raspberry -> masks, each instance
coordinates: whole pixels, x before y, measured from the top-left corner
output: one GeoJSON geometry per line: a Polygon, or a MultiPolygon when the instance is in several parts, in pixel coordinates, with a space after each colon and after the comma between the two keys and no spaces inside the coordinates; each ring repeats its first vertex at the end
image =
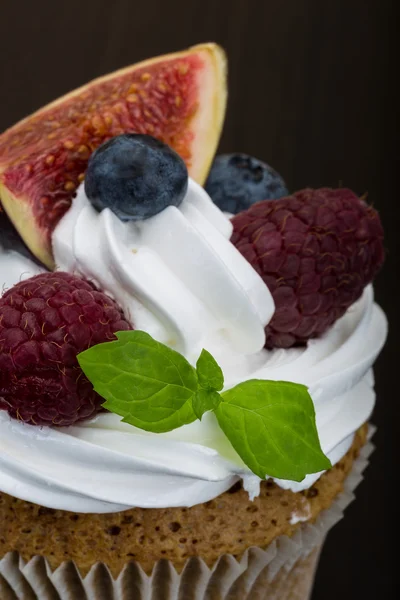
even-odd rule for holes
{"type": "Polygon", "coordinates": [[[97,394],[81,370],[76,355],[96,344],[113,340],[117,331],[131,329],[122,312],[115,302],[89,282],[67,273],[56,272],[40,274],[18,284],[6,292],[0,300],[0,409],[7,410],[10,416],[34,425],[47,425],[66,426],[91,417],[101,410],[104,400],[97,394]]]}
{"type": "Polygon", "coordinates": [[[383,231],[378,213],[350,190],[321,188],[316,190],[305,189],[294,194],[274,201],[261,201],[232,218],[234,229],[231,241],[260,275],[272,293],[276,307],[273,318],[266,328],[266,348],[287,348],[297,345],[303,345],[310,339],[321,335],[360,297],[365,286],[373,280],[384,261],[383,231]]]}

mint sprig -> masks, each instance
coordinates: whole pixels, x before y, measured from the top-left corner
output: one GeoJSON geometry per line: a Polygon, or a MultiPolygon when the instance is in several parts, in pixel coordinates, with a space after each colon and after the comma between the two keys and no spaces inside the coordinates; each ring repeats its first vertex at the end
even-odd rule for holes
{"type": "Polygon", "coordinates": [[[105,399],[104,407],[123,417],[123,421],[150,432],[160,433],[169,431],[202,418],[205,412],[214,411],[220,427],[244,463],[262,479],[268,476],[300,482],[308,474],[325,470],[331,467],[330,461],[322,452],[316,427],[314,405],[306,387],[297,383],[262,380],[248,380],[222,393],[224,378],[221,368],[209,352],[203,349],[195,369],[182,355],[154,339],[147,333],[135,330],[116,333],[117,340],[94,346],[78,356],[79,364],[96,391],[105,399]]]}

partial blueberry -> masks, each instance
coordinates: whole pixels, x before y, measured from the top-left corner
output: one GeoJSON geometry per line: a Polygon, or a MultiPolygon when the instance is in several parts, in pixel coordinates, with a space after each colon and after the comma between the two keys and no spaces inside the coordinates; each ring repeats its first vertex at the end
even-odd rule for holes
{"type": "Polygon", "coordinates": [[[85,177],[85,191],[93,206],[100,211],[108,207],[123,221],[146,219],[160,212],[170,205],[179,206],[185,196],[188,185],[188,172],[185,163],[177,153],[167,145],[151,136],[140,134],[124,134],[115,137],[104,143],[91,155],[85,177]]]}
{"type": "Polygon", "coordinates": [[[39,265],[41,264],[31,252],[25,244],[15,228],[0,205],[0,249],[7,251],[15,251],[39,265]]]}
{"type": "Polygon", "coordinates": [[[204,188],[215,203],[222,211],[235,214],[249,208],[253,203],[263,200],[280,198],[289,194],[287,187],[283,179],[273,168],[257,159],[245,154],[228,154],[217,156],[214,161],[204,188]]]}

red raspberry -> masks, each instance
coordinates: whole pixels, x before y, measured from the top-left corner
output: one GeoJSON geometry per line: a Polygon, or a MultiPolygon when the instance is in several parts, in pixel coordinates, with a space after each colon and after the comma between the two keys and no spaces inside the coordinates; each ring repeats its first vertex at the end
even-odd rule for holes
{"type": "Polygon", "coordinates": [[[66,426],[91,417],[101,410],[104,400],[96,393],[80,368],[77,359],[77,354],[96,344],[115,339],[116,331],[131,329],[122,312],[115,302],[89,282],[67,273],[56,272],[41,274],[18,284],[4,294],[0,301],[0,409],[7,410],[10,416],[32,424],[66,426]]]}
{"type": "Polygon", "coordinates": [[[348,189],[322,189],[305,189],[282,199],[259,202],[232,218],[234,227],[232,242],[261,276],[273,295],[276,306],[275,314],[266,328],[266,348],[278,347],[285,348],[306,343],[308,339],[321,335],[360,297],[365,286],[373,280],[384,261],[383,231],[378,213],[348,189]]]}

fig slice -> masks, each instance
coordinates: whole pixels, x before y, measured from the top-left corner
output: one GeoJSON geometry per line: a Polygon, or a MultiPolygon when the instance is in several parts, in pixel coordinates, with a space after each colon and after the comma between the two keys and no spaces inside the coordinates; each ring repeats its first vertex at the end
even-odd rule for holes
{"type": "Polygon", "coordinates": [[[173,147],[185,160],[191,176],[202,185],[206,177],[218,144],[226,110],[226,61],[224,52],[217,44],[209,43],[195,46],[185,51],[165,55],[141,62],[92,81],[41,109],[4,132],[0,137],[0,197],[3,208],[33,254],[50,269],[54,267],[51,243],[52,231],[69,208],[78,186],[82,182],[90,155],[102,142],[116,135],[127,132],[146,133],[158,138],[173,147]]]}

